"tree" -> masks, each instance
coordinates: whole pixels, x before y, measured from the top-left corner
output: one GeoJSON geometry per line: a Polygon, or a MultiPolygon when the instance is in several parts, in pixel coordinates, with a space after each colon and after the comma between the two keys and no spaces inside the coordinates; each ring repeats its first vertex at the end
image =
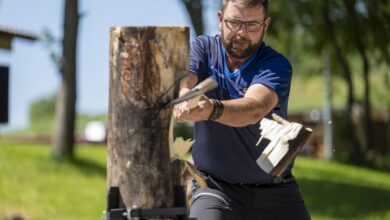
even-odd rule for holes
{"type": "Polygon", "coordinates": [[[296,47],[306,48],[299,54],[310,53],[317,57],[323,49],[327,49],[333,54],[332,61],[334,70],[342,75],[346,83],[348,90],[346,106],[347,112],[348,136],[351,140],[351,150],[350,159],[357,163],[363,163],[370,159],[367,152],[373,148],[372,133],[371,104],[370,98],[371,90],[369,82],[369,74],[371,70],[371,62],[380,60],[389,63],[389,45],[388,43],[390,27],[388,18],[390,14],[388,10],[389,6],[388,1],[344,0],[327,0],[318,2],[306,1],[285,1],[275,2],[270,5],[278,5],[271,12],[277,19],[277,24],[275,32],[270,33],[287,43],[286,47],[290,44],[293,37],[277,33],[285,32],[299,34],[299,32],[303,33],[304,41],[299,41],[300,45],[293,45],[296,47]],[[361,67],[363,78],[364,92],[362,100],[364,112],[364,116],[361,122],[353,121],[353,105],[360,100],[355,97],[355,87],[353,83],[354,79],[358,74],[352,68],[351,62],[360,59],[361,67]],[[358,135],[357,130],[365,130],[358,135]],[[358,136],[362,137],[362,141],[358,141],[358,136]],[[286,13],[287,10],[294,13],[286,13]]]}
{"type": "Polygon", "coordinates": [[[194,28],[197,35],[205,34],[204,33],[204,29],[203,14],[203,9],[204,9],[203,5],[202,0],[182,0],[182,2],[185,6],[188,13],[190,17],[194,28]]]}
{"type": "Polygon", "coordinates": [[[61,83],[57,98],[56,109],[56,122],[53,145],[53,155],[55,159],[60,160],[66,158],[72,159],[74,155],[74,135],[75,127],[76,105],[76,72],[77,38],[79,18],[78,5],[78,0],[65,0],[64,23],[64,34],[62,50],[62,57],[60,67],[61,83]]]}

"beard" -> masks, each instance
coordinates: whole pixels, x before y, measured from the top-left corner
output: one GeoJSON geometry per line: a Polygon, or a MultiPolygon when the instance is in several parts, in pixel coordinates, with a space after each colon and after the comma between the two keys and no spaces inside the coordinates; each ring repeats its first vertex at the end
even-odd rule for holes
{"type": "Polygon", "coordinates": [[[227,53],[231,56],[238,59],[243,59],[249,57],[255,53],[260,46],[262,41],[263,36],[262,35],[259,41],[252,44],[250,40],[243,37],[236,33],[227,41],[225,39],[224,30],[222,30],[221,34],[222,42],[225,48],[227,53]]]}

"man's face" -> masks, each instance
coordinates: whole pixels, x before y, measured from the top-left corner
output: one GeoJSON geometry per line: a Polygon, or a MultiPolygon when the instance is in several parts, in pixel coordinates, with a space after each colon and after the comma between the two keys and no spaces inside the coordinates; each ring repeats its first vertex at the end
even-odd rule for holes
{"type": "Polygon", "coordinates": [[[255,53],[261,44],[265,33],[270,23],[271,19],[265,17],[263,7],[259,5],[255,7],[250,8],[246,8],[236,3],[229,2],[225,8],[224,12],[218,11],[219,23],[219,28],[221,32],[222,40],[228,54],[235,58],[242,59],[247,58],[255,53]],[[250,32],[245,29],[251,30],[250,26],[260,24],[260,28],[254,29],[257,30],[259,31],[250,32]],[[251,22],[246,25],[243,23],[240,28],[232,28],[232,26],[236,26],[241,22],[251,22]]]}

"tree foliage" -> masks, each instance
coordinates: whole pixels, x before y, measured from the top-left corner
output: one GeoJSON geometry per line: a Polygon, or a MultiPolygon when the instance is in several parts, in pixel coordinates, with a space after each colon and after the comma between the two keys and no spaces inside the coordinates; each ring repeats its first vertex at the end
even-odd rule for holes
{"type": "Polygon", "coordinates": [[[271,11],[278,20],[274,22],[275,28],[271,34],[285,43],[287,48],[292,37],[282,33],[286,32],[305,39],[304,41],[295,40],[297,48],[305,48],[304,52],[292,54],[298,56],[308,52],[319,58],[322,50],[329,50],[332,55],[332,72],[341,76],[344,80],[348,89],[347,104],[348,137],[351,137],[351,160],[360,163],[369,160],[367,152],[373,149],[373,144],[371,102],[371,94],[370,75],[373,63],[385,62],[390,63],[388,59],[390,34],[389,19],[390,14],[388,1],[349,0],[299,1],[284,1],[272,2],[273,7],[271,11]],[[361,75],[364,87],[363,98],[358,100],[353,82],[361,75]],[[353,117],[354,109],[357,103],[362,103],[364,115],[359,118],[353,117]],[[353,71],[352,61],[356,59],[360,60],[360,71],[353,71]],[[358,141],[357,129],[365,130],[359,134],[365,136],[358,141]]]}
{"type": "Polygon", "coordinates": [[[55,113],[55,107],[56,97],[57,96],[53,95],[52,96],[46,97],[41,98],[36,100],[31,103],[30,108],[29,117],[31,121],[38,121],[42,119],[43,118],[53,118],[55,113]]]}

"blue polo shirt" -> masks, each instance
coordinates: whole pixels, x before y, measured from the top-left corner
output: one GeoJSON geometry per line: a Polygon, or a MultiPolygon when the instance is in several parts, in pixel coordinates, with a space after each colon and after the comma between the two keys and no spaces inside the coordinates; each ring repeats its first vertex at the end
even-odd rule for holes
{"type": "MultiPolygon", "coordinates": [[[[236,99],[243,97],[247,89],[254,84],[262,84],[275,91],[279,98],[278,105],[271,111],[287,119],[287,108],[292,72],[292,68],[288,60],[282,55],[278,53],[270,47],[263,43],[254,55],[253,55],[235,72],[230,72],[226,64],[226,52],[221,40],[221,36],[217,35],[213,37],[207,36],[200,36],[195,39],[191,46],[190,55],[190,66],[189,71],[197,75],[200,82],[210,76],[214,76],[217,80],[220,86],[206,94],[210,98],[222,100],[236,99]]],[[[257,165],[256,161],[264,149],[255,145],[260,137],[259,123],[242,127],[232,127],[213,121],[202,121],[195,123],[194,134],[195,141],[192,152],[193,158],[195,163],[201,171],[205,172],[219,179],[232,183],[255,183],[272,178],[267,174],[257,165]]]]}

